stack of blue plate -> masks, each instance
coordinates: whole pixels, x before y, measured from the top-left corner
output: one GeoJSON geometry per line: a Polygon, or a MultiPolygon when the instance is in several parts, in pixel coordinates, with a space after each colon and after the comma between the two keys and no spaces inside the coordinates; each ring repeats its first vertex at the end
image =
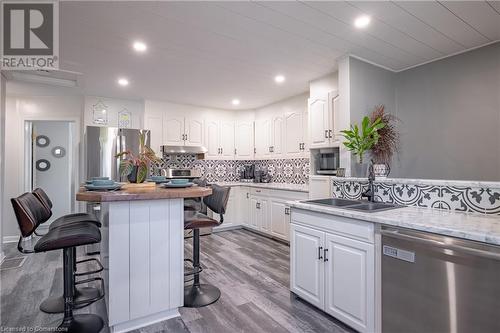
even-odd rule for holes
{"type": "Polygon", "coordinates": [[[87,180],[86,183],[85,188],[90,191],[113,191],[118,190],[124,185],[109,179],[109,177],[92,177],[92,179],[91,180],[87,180]]]}
{"type": "Polygon", "coordinates": [[[172,179],[171,181],[162,185],[163,187],[168,188],[184,188],[189,187],[194,185],[195,184],[191,182],[190,183],[188,179],[172,179]]]}
{"type": "Polygon", "coordinates": [[[156,176],[154,175],[145,180],[147,180],[149,182],[155,182],[157,184],[165,183],[169,182],[169,179],[166,178],[166,176],[156,176]]]}

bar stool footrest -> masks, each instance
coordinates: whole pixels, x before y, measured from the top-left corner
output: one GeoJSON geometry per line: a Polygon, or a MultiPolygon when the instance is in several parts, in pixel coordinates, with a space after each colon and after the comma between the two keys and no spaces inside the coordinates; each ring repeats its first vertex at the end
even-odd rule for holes
{"type": "Polygon", "coordinates": [[[76,262],[77,265],[83,263],[94,261],[96,262],[98,268],[94,270],[84,272],[80,273],[75,272],[74,275],[75,276],[81,276],[95,274],[100,272],[104,270],[104,268],[101,263],[97,258],[88,258],[90,259],[86,259],[77,261],[76,262]]]}

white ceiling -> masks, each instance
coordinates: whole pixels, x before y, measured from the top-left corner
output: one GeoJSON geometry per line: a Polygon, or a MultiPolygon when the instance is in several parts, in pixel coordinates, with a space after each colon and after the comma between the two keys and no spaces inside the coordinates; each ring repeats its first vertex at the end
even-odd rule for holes
{"type": "Polygon", "coordinates": [[[328,2],[146,2],[60,2],[61,69],[83,72],[82,85],[86,93],[135,99],[157,99],[224,109],[232,108],[231,99],[241,99],[240,109],[256,108],[307,90],[309,81],[334,71],[337,58],[348,53],[397,71],[486,44],[500,39],[500,1],[442,2],[382,2],[376,1],[328,2]],[[372,22],[366,30],[359,30],[353,27],[352,21],[362,13],[372,15],[372,22]],[[136,54],[130,46],[135,39],[147,42],[148,50],[145,54],[136,54]],[[116,81],[119,76],[126,76],[131,84],[125,88],[117,86],[116,81]],[[277,86],[272,79],[277,74],[284,74],[287,81],[277,86]]]}

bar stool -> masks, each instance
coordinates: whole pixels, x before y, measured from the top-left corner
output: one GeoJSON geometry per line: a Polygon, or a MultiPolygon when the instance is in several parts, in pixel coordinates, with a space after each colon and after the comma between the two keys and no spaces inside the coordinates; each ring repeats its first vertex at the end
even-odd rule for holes
{"type": "MultiPolygon", "coordinates": [[[[64,317],[62,321],[58,326],[58,330],[73,333],[90,333],[99,332],[104,325],[102,318],[94,314],[85,314],[73,315],[73,309],[77,304],[74,299],[74,288],[75,284],[74,269],[74,259],[73,252],[76,246],[79,246],[98,243],[101,241],[101,235],[98,227],[94,224],[86,222],[81,222],[62,226],[50,230],[36,242],[33,252],[35,253],[59,250],[63,249],[64,307],[64,317]]],[[[11,200],[21,233],[22,237],[28,237],[32,235],[39,224],[48,214],[46,209],[36,198],[32,193],[26,193],[11,200]]]]}
{"type": "Polygon", "coordinates": [[[220,215],[219,221],[215,220],[200,212],[192,210],[184,210],[184,229],[193,229],[193,259],[188,261],[192,262],[194,271],[185,273],[185,276],[194,275],[193,284],[184,288],[184,307],[201,307],[209,305],[217,301],[220,297],[221,293],[217,287],[207,284],[200,284],[200,274],[202,270],[200,263],[200,228],[217,226],[223,223],[223,218],[229,197],[230,187],[223,187],[216,185],[211,185],[212,189],[212,195],[203,198],[203,203],[215,213],[220,215]]]}

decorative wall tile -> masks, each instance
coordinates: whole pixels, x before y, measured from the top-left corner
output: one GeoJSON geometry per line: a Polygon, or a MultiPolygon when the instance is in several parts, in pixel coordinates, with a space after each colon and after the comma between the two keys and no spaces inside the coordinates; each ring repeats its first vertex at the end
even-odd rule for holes
{"type": "Polygon", "coordinates": [[[240,178],[240,173],[243,169],[245,164],[255,164],[256,169],[267,170],[270,176],[272,182],[283,183],[304,184],[308,183],[310,167],[309,158],[293,159],[255,160],[198,160],[195,155],[165,155],[160,163],[152,169],[153,174],[159,174],[161,168],[191,168],[200,170],[203,177],[212,182],[225,182],[238,181],[240,178]]]}
{"type": "MultiPolygon", "coordinates": [[[[394,183],[374,182],[376,201],[399,204],[409,206],[413,206],[433,208],[466,212],[473,212],[500,215],[500,188],[445,186],[429,184],[415,184],[405,183],[403,179],[401,183],[394,183]]],[[[367,189],[368,185],[367,181],[351,180],[348,179],[344,180],[333,180],[333,197],[353,199],[361,199],[361,193],[367,189]]]]}

